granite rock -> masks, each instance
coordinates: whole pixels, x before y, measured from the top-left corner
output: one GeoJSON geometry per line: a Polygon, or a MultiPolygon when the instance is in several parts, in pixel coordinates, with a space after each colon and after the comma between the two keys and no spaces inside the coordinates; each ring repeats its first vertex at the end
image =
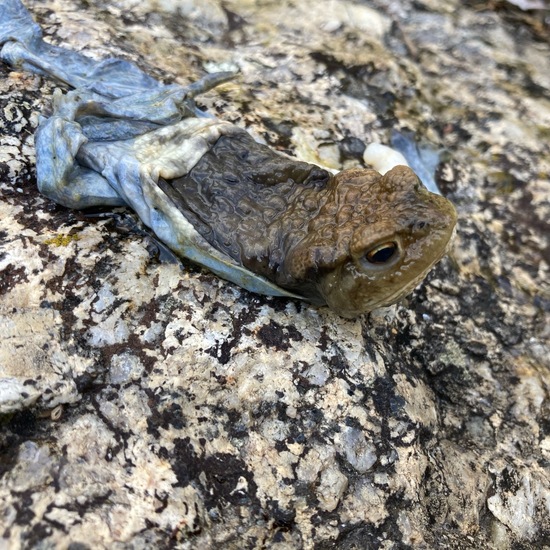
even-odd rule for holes
{"type": "Polygon", "coordinates": [[[451,252],[406,302],[351,322],[302,302],[255,296],[192,265],[175,263],[127,210],[71,212],[38,194],[34,176],[33,135],[40,113],[47,110],[56,83],[0,66],[0,546],[4,548],[301,548],[550,548],[550,291],[549,287],[550,213],[550,44],[537,29],[548,22],[548,9],[537,13],[539,27],[528,25],[533,16],[512,6],[492,12],[491,4],[329,0],[321,11],[313,0],[106,1],[38,0],[25,3],[53,42],[97,57],[116,56],[132,60],[156,77],[185,84],[209,71],[239,67],[240,78],[200,98],[202,107],[246,129],[278,150],[337,169],[361,163],[362,144],[389,141],[392,128],[414,131],[418,138],[447,151],[436,178],[444,194],[455,202],[461,219],[451,252]]]}

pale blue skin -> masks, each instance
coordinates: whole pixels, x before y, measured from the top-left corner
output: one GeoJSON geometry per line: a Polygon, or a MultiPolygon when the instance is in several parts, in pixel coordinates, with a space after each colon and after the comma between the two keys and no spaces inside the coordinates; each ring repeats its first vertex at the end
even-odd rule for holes
{"type": "Polygon", "coordinates": [[[410,137],[403,133],[393,131],[391,138],[391,144],[393,148],[401,153],[406,158],[408,163],[413,169],[426,188],[432,193],[441,194],[434,178],[435,172],[440,162],[440,153],[427,146],[422,146],[417,143],[410,137]]]}

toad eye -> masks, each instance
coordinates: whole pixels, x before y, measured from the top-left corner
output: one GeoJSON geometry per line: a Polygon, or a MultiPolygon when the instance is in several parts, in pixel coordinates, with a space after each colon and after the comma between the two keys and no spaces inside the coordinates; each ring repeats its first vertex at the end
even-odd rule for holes
{"type": "Polygon", "coordinates": [[[384,264],[388,262],[393,259],[398,250],[398,245],[394,242],[386,242],[381,244],[380,244],[373,248],[365,254],[365,257],[369,263],[377,265],[384,264]]]}

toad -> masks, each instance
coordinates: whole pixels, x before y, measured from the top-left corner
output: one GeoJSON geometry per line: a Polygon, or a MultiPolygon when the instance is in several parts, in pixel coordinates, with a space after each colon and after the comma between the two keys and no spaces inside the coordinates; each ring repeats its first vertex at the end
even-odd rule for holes
{"type": "Polygon", "coordinates": [[[6,0],[0,7],[0,57],[5,63],[57,79],[73,90],[54,93],[52,115],[42,120],[36,134],[37,178],[40,191],[60,204],[76,209],[102,205],[128,205],[155,234],[179,256],[190,259],[248,290],[268,295],[298,297],[319,305],[326,305],[348,319],[396,302],[409,293],[444,254],[457,219],[450,200],[426,190],[411,168],[399,164],[383,175],[369,168],[347,169],[335,175],[324,169],[283,155],[256,141],[242,129],[201,112],[192,98],[234,75],[214,74],[186,87],[161,84],[128,61],[113,59],[98,61],[43,41],[41,31],[19,0],[6,0]]]}

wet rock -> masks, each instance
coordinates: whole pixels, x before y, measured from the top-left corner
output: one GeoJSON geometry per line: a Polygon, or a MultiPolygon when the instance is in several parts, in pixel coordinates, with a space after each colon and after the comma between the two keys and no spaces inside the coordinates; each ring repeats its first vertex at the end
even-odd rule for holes
{"type": "Polygon", "coordinates": [[[119,56],[131,59],[158,78],[185,83],[197,79],[207,67],[239,66],[242,76],[201,99],[201,106],[286,152],[331,164],[362,163],[364,145],[389,142],[392,129],[408,129],[447,154],[437,173],[442,189],[455,202],[461,218],[451,253],[405,302],[351,322],[301,302],[252,295],[191,265],[164,262],[156,244],[124,210],[87,216],[55,205],[36,192],[32,136],[40,113],[49,106],[54,83],[0,66],[0,530],[7,549],[43,545],[64,547],[299,548],[354,548],[404,546],[423,548],[543,548],[550,545],[550,377],[549,200],[550,48],[524,19],[458,2],[379,2],[375,6],[335,0],[319,11],[311,1],[134,2],[76,4],[70,0],[27,3],[52,42],[87,51],[92,57],[119,56]]]}

